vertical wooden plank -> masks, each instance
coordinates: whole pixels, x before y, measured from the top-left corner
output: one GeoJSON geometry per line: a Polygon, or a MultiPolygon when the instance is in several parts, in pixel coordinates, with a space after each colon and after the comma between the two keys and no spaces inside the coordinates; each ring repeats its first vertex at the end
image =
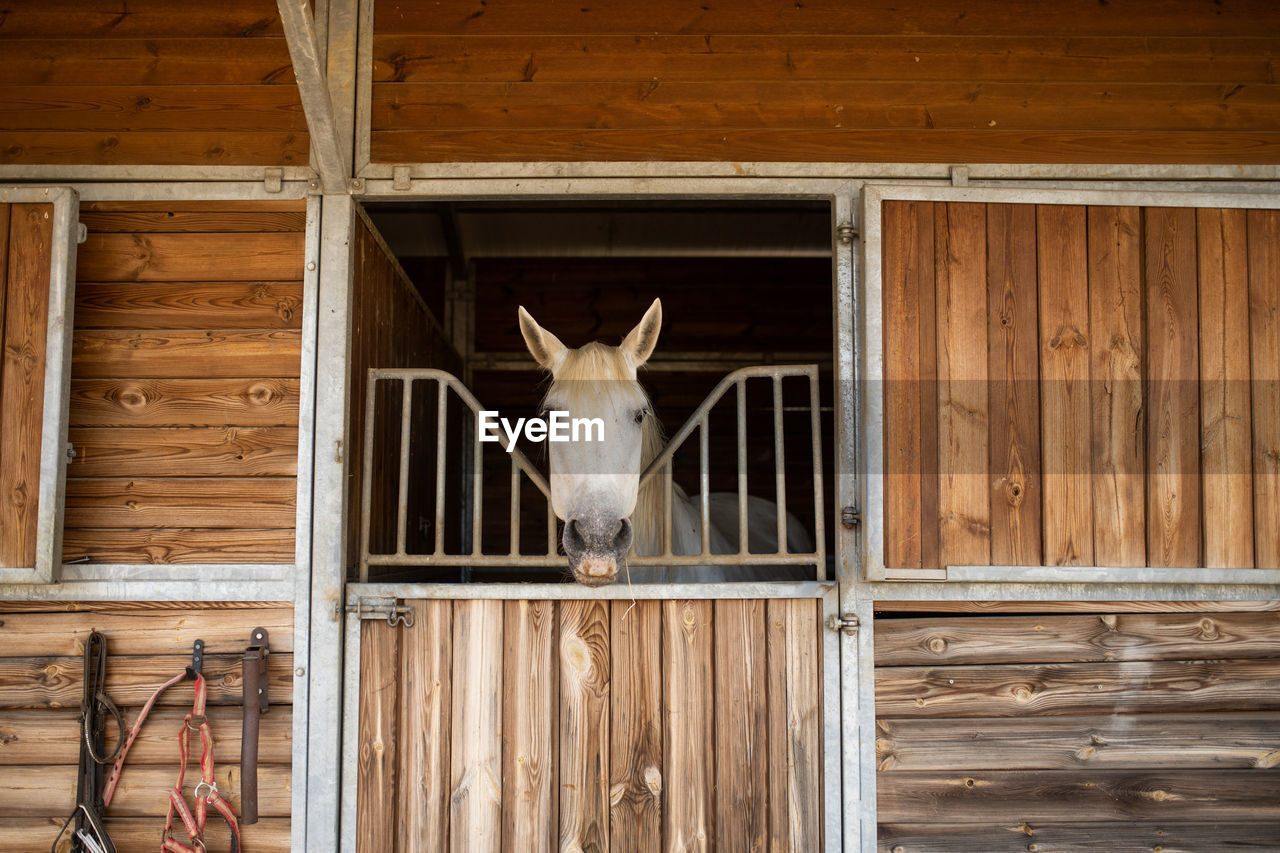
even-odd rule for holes
{"type": "Polygon", "coordinates": [[[810,599],[774,599],[767,602],[767,636],[769,760],[768,769],[769,851],[800,853],[821,849],[822,818],[820,785],[823,772],[821,730],[821,685],[819,667],[818,603],[810,599]]]}
{"type": "Polygon", "coordinates": [[[715,798],[716,850],[765,851],[768,834],[768,706],[767,702],[765,602],[760,600],[719,600],[714,602],[714,700],[717,713],[715,731],[715,798]]]}
{"type": "Polygon", "coordinates": [[[924,269],[917,262],[923,240],[932,248],[932,226],[922,235],[920,209],[932,210],[932,203],[892,201],[884,203],[883,324],[884,362],[885,531],[885,566],[899,568],[921,568],[920,524],[921,454],[920,335],[933,335],[933,328],[923,329],[920,324],[921,275],[926,272],[932,279],[933,261],[924,269]]]}
{"type": "Polygon", "coordinates": [[[416,616],[413,628],[401,628],[400,670],[399,809],[400,829],[397,849],[406,853],[417,850],[445,850],[448,846],[452,637],[452,602],[440,600],[413,600],[406,603],[414,608],[416,616]]]}
{"type": "Polygon", "coordinates": [[[559,841],[561,850],[601,851],[609,849],[609,692],[610,634],[608,602],[596,600],[561,601],[559,627],[560,700],[559,841]]]}
{"type": "Polygon", "coordinates": [[[938,375],[936,304],[936,271],[938,263],[937,221],[945,222],[946,205],[941,203],[922,204],[917,209],[919,223],[917,229],[920,233],[916,263],[919,279],[919,290],[920,440],[920,551],[922,568],[941,568],[944,564],[941,555],[939,486],[938,375]]]}
{"type": "Polygon", "coordinates": [[[1141,211],[1135,207],[1092,207],[1088,209],[1088,285],[1089,295],[1090,385],[1094,562],[1106,566],[1145,566],[1145,440],[1143,394],[1141,211]]]}
{"type": "Polygon", "coordinates": [[[1201,540],[1199,444],[1200,440],[1196,246],[1194,210],[1184,208],[1147,208],[1145,234],[1146,343],[1148,356],[1147,515],[1148,563],[1155,566],[1197,566],[1201,564],[1201,540]]]}
{"type": "Polygon", "coordinates": [[[384,620],[370,620],[361,622],[358,771],[357,792],[357,836],[359,849],[371,853],[395,850],[398,825],[396,771],[398,762],[397,733],[399,666],[399,631],[384,620]]]}
{"type": "MultiPolygon", "coordinates": [[[[0,204],[0,369],[2,371],[5,334],[6,298],[8,275],[8,253],[12,204],[0,204]]],[[[0,381],[0,413],[4,405],[3,388],[3,383],[0,381]]],[[[3,549],[0,547],[0,566],[8,565],[3,558],[3,549]]],[[[0,458],[4,453],[4,447],[0,444],[0,458]]]]}
{"type": "Polygon", "coordinates": [[[1255,566],[1274,568],[1280,567],[1280,211],[1258,211],[1248,212],[1249,297],[1253,438],[1253,482],[1255,566]]]}
{"type": "Polygon", "coordinates": [[[661,708],[661,604],[654,600],[632,602],[619,600],[611,603],[611,634],[610,647],[612,656],[610,706],[612,715],[610,757],[610,829],[612,850],[657,853],[662,845],[663,766],[661,708]]]}
{"type": "Polygon", "coordinates": [[[945,205],[945,214],[935,220],[936,330],[938,369],[938,435],[940,555],[941,565],[978,565],[990,563],[990,497],[988,485],[988,452],[986,224],[985,204],[952,203],[945,205]]]}
{"type": "Polygon", "coordinates": [[[992,204],[987,207],[988,354],[990,438],[991,562],[996,565],[1041,565],[1041,514],[1038,338],[1035,209],[1032,205],[992,204]]]}
{"type": "Polygon", "coordinates": [[[451,719],[452,733],[451,752],[449,846],[452,851],[497,851],[501,849],[501,779],[503,610],[501,601],[469,600],[455,602],[453,610],[453,646],[454,654],[451,719]]]}
{"type": "Polygon", "coordinates": [[[3,358],[0,362],[0,434],[3,438],[3,449],[0,453],[0,567],[28,567],[35,566],[48,303],[51,267],[53,204],[16,204],[11,206],[3,342],[3,358]]]}
{"type": "Polygon", "coordinates": [[[1041,434],[1043,505],[1042,513],[1044,558],[1047,565],[1093,565],[1089,392],[1090,361],[1086,223],[1085,208],[1076,206],[1037,206],[1037,260],[1039,283],[1039,335],[1041,394],[1041,434]]]}
{"type": "Polygon", "coordinates": [[[714,802],[713,731],[714,712],[709,687],[712,683],[713,610],[711,601],[663,601],[662,622],[664,761],[666,776],[664,824],[665,849],[669,851],[707,850],[713,837],[714,802]]]}
{"type": "Polygon", "coordinates": [[[503,701],[503,850],[556,851],[555,785],[556,743],[559,699],[552,653],[556,621],[555,602],[516,600],[505,602],[503,701]]]}
{"type": "Polygon", "coordinates": [[[1199,345],[1202,485],[1204,522],[1204,558],[1206,567],[1253,567],[1252,440],[1249,383],[1250,374],[1249,327],[1248,256],[1246,214],[1243,210],[1198,209],[1197,214],[1199,293],[1199,345]]]}

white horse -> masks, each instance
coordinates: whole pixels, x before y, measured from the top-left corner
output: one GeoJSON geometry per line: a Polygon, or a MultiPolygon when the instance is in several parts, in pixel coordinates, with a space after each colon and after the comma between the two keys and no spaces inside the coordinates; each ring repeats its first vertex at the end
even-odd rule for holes
{"type": "MultiPolygon", "coordinates": [[[[553,334],[539,326],[522,306],[518,312],[521,332],[534,359],[551,374],[552,383],[543,401],[543,410],[565,411],[572,418],[599,418],[603,423],[603,440],[549,443],[551,500],[554,512],[564,523],[562,542],[573,577],[584,585],[597,586],[613,582],[632,548],[637,555],[654,556],[663,553],[663,517],[666,502],[660,478],[652,478],[639,490],[639,475],[663,449],[662,431],[636,375],[655,349],[661,325],[661,303],[656,298],[639,323],[616,348],[595,341],[577,349],[569,349],[553,334]]],[[[792,568],[745,566],[636,567],[628,570],[628,579],[640,582],[791,579],[792,568]]],[[[700,501],[672,484],[672,553],[679,555],[701,554],[700,501]]],[[[709,497],[710,550],[714,555],[738,552],[738,494],[713,492],[709,497]]],[[[760,498],[748,497],[749,552],[774,554],[777,550],[776,504],[760,498]]],[[[810,538],[799,521],[788,513],[787,532],[790,553],[811,551],[810,538]]]]}

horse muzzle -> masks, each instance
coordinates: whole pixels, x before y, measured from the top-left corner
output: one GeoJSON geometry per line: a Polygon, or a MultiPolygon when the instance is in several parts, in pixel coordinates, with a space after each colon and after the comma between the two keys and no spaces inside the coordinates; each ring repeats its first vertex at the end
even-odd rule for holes
{"type": "Polygon", "coordinates": [[[588,586],[599,586],[613,582],[617,576],[619,566],[624,564],[633,540],[632,525],[628,519],[602,519],[588,515],[571,519],[565,524],[562,541],[571,571],[577,581],[588,586]]]}

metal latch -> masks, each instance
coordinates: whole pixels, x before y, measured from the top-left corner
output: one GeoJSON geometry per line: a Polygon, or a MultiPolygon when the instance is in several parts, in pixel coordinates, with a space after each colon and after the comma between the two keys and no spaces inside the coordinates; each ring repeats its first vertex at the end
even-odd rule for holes
{"type": "Polygon", "coordinates": [[[853,506],[844,506],[841,510],[840,520],[843,527],[850,530],[861,523],[861,513],[853,506]]]}
{"type": "Polygon", "coordinates": [[[283,169],[279,167],[269,167],[264,170],[264,189],[266,193],[274,194],[282,192],[283,187],[283,169]]]}
{"type": "Polygon", "coordinates": [[[834,615],[828,617],[825,623],[826,627],[831,630],[842,632],[847,635],[851,635],[855,634],[859,625],[858,617],[854,614],[850,613],[834,615]]]}
{"type": "Polygon", "coordinates": [[[836,232],[837,238],[842,245],[851,245],[853,240],[859,234],[857,229],[852,223],[847,222],[839,224],[836,228],[836,232]]]}
{"type": "Polygon", "coordinates": [[[364,620],[384,618],[391,627],[401,624],[408,628],[413,627],[415,620],[415,611],[413,607],[406,605],[398,604],[396,599],[390,598],[366,598],[362,597],[354,604],[347,604],[346,612],[356,614],[359,619],[364,620]]]}

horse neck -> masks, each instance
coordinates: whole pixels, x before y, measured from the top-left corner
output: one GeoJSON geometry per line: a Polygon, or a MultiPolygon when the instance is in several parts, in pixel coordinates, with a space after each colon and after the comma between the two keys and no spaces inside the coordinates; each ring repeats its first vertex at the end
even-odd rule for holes
{"type": "MultiPolygon", "coordinates": [[[[659,471],[639,491],[635,510],[632,517],[636,553],[645,556],[654,556],[663,552],[663,521],[665,509],[665,477],[659,471]]],[[[651,415],[645,419],[642,433],[641,474],[664,448],[664,437],[655,417],[651,415]]],[[[672,483],[672,500],[687,500],[687,496],[679,486],[672,483]]]]}

